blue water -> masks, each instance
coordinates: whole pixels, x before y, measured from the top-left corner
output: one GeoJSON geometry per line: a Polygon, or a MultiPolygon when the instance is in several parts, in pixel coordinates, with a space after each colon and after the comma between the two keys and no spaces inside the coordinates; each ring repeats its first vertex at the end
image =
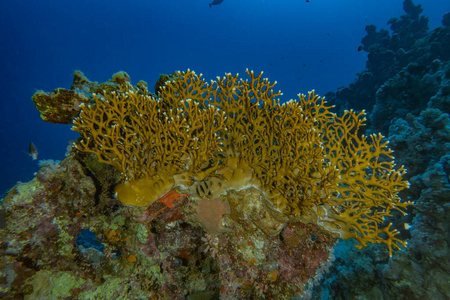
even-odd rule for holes
{"type": "MultiPolygon", "coordinates": [[[[39,165],[27,155],[28,145],[33,140],[39,151],[39,159],[63,159],[69,139],[78,138],[77,133],[71,132],[69,125],[57,125],[42,122],[30,98],[39,89],[50,91],[58,87],[71,88],[73,70],[81,70],[90,80],[102,82],[110,79],[113,73],[124,69],[131,77],[134,84],[143,79],[152,87],[161,73],[171,73],[175,70],[192,69],[208,78],[214,78],[227,72],[244,74],[246,68],[264,72],[269,79],[278,82],[278,88],[284,92],[282,100],[293,98],[298,93],[314,89],[321,95],[351,83],[364,68],[367,54],[356,50],[365,34],[364,27],[373,23],[379,28],[388,28],[386,23],[390,18],[403,15],[402,0],[312,0],[308,3],[303,0],[225,0],[221,5],[209,7],[210,0],[147,0],[75,1],[53,0],[29,1],[0,1],[0,87],[2,92],[0,102],[0,196],[18,181],[29,181],[39,165]]],[[[430,17],[430,28],[440,26],[443,13],[450,11],[450,1],[446,0],[414,1],[424,8],[423,15],[430,17]]]]}

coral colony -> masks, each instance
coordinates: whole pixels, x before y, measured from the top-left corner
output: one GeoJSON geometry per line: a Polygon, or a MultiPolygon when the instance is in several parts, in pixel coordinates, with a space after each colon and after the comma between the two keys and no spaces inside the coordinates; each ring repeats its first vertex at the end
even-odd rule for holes
{"type": "Polygon", "coordinates": [[[82,103],[80,115],[74,121],[74,130],[81,134],[81,139],[75,145],[78,150],[96,154],[100,161],[115,166],[124,181],[115,187],[117,198],[126,205],[148,206],[175,187],[180,187],[197,200],[204,198],[213,199],[225,194],[229,189],[238,191],[253,187],[262,193],[274,210],[299,221],[316,224],[345,238],[355,238],[363,247],[368,243],[386,243],[392,256],[392,246],[398,247],[404,243],[394,237],[398,231],[378,227],[394,209],[405,211],[409,203],[402,203],[396,194],[409,184],[402,179],[403,167],[395,171],[391,151],[380,134],[367,137],[358,133],[365,120],[362,112],[347,111],[340,117],[332,113],[329,106],[313,92],[299,96],[299,100],[281,104],[275,98],[282,93],[271,90],[276,85],[249,71],[247,80],[229,74],[208,84],[198,75],[189,71],[175,73],[176,79],[166,82],[158,97],[153,97],[145,90],[140,93],[132,89],[94,96],[93,103],[87,106],[82,103]]]}
{"type": "Polygon", "coordinates": [[[221,298],[266,298],[289,299],[296,295],[307,295],[333,260],[332,250],[339,237],[357,240],[359,249],[370,243],[386,243],[389,254],[407,243],[397,238],[398,232],[383,221],[396,210],[405,214],[410,203],[401,201],[397,193],[409,185],[402,178],[405,168],[395,168],[392,152],[381,134],[366,136],[359,133],[365,121],[364,112],[345,111],[341,117],[334,114],[324,100],[312,92],[283,104],[276,99],[282,93],[273,91],[274,84],[248,70],[246,79],[228,74],[209,83],[200,76],[189,70],[164,76],[157,86],[157,94],[150,94],[144,81],[132,86],[128,75],[121,71],[106,83],[91,82],[79,71],[75,72],[72,90],[58,89],[50,94],[39,91],[32,97],[44,120],[57,123],[73,123],[73,129],[82,135],[63,162],[46,162],[31,182],[18,185],[9,192],[3,201],[4,211],[10,221],[7,230],[2,230],[2,240],[11,242],[4,244],[2,262],[14,275],[1,284],[2,291],[30,299],[49,295],[55,298],[103,298],[194,299],[198,297],[221,298]]]}

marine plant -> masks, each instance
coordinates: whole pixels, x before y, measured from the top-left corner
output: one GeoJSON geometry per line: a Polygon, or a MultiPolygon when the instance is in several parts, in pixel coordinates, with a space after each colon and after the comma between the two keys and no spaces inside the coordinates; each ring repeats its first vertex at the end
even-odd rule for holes
{"type": "Polygon", "coordinates": [[[332,112],[329,105],[313,91],[282,104],[277,98],[282,93],[273,91],[275,84],[251,71],[246,71],[249,78],[244,80],[237,75],[227,74],[208,83],[199,75],[188,69],[186,72],[176,72],[174,79],[164,82],[157,97],[130,87],[128,91],[96,94],[89,105],[81,104],[81,111],[72,128],[82,136],[75,145],[78,150],[96,154],[100,161],[114,166],[121,174],[122,181],[115,189],[118,199],[126,205],[147,206],[175,187],[189,189],[193,198],[215,198],[230,189],[238,190],[253,187],[262,191],[274,209],[294,220],[317,224],[345,239],[352,238],[358,240],[360,249],[370,243],[386,243],[392,256],[392,246],[399,248],[407,243],[397,238],[398,231],[382,225],[395,209],[405,214],[410,203],[401,201],[397,193],[410,185],[402,177],[406,171],[403,166],[396,168],[388,142],[380,133],[367,136],[359,133],[365,122],[364,112],[346,111],[340,116],[332,112]]]}

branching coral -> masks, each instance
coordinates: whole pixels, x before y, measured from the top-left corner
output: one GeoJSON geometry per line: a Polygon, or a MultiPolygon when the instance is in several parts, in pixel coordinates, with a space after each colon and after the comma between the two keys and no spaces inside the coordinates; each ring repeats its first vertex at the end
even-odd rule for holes
{"type": "MultiPolygon", "coordinates": [[[[146,93],[139,94],[131,88],[128,92],[99,95],[94,95],[94,105],[83,106],[79,117],[74,120],[74,129],[80,133],[82,138],[76,146],[79,150],[96,153],[100,161],[111,165],[120,171],[124,183],[116,188],[119,199],[126,204],[141,206],[145,206],[151,203],[173,187],[174,183],[174,175],[183,173],[189,169],[198,173],[200,169],[209,166],[209,159],[219,147],[219,139],[217,133],[222,127],[223,119],[216,108],[207,104],[207,98],[198,94],[194,101],[187,90],[184,96],[185,101],[175,97],[156,99],[146,93]]],[[[189,82],[192,85],[205,83],[192,75],[189,82]]],[[[203,86],[196,86],[191,90],[196,91],[203,86]]]]}
{"type": "Polygon", "coordinates": [[[406,244],[396,238],[397,231],[379,227],[394,209],[404,213],[409,203],[401,202],[397,193],[409,185],[402,178],[405,168],[395,169],[392,152],[380,134],[367,137],[358,133],[365,121],[364,112],[347,111],[340,117],[331,112],[325,101],[313,92],[281,105],[276,98],[282,93],[272,91],[275,84],[249,71],[247,80],[228,74],[210,83],[205,82],[200,76],[189,70],[178,73],[160,89],[158,98],[131,89],[127,92],[95,95],[93,105],[83,106],[79,117],[75,119],[73,129],[81,133],[81,138],[76,146],[79,150],[95,153],[101,161],[114,166],[122,175],[123,183],[116,188],[118,199],[128,205],[144,206],[150,204],[175,186],[187,187],[195,198],[213,198],[231,189],[239,190],[252,186],[261,190],[273,204],[274,208],[295,219],[318,224],[346,238],[355,238],[363,247],[368,243],[386,243],[392,253],[392,246],[399,247],[406,244]]]}

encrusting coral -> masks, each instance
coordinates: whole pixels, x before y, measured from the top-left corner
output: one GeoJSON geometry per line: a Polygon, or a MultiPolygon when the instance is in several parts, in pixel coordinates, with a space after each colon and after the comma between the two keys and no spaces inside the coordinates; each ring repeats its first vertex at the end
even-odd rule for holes
{"type": "Polygon", "coordinates": [[[392,153],[382,135],[365,136],[358,133],[365,121],[364,112],[345,111],[342,117],[332,113],[324,100],[312,92],[283,104],[276,99],[282,93],[272,91],[275,84],[247,70],[248,80],[230,74],[209,83],[190,70],[176,73],[175,79],[167,81],[156,98],[131,86],[128,91],[96,94],[91,105],[82,105],[79,117],[75,119],[73,129],[81,134],[81,139],[76,144],[77,150],[95,153],[100,161],[114,166],[121,174],[123,182],[116,187],[117,198],[126,205],[147,206],[176,186],[188,189],[194,198],[215,198],[230,189],[239,190],[251,187],[261,190],[276,210],[295,220],[317,224],[345,239],[355,238],[363,248],[368,243],[386,243],[392,256],[392,246],[399,247],[407,244],[395,237],[399,233],[381,225],[394,209],[406,214],[408,203],[400,200],[397,193],[408,186],[408,182],[402,179],[405,168],[395,168],[392,153]]]}

